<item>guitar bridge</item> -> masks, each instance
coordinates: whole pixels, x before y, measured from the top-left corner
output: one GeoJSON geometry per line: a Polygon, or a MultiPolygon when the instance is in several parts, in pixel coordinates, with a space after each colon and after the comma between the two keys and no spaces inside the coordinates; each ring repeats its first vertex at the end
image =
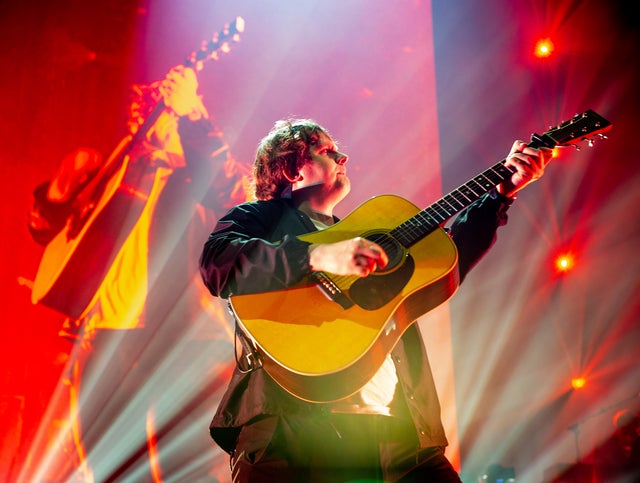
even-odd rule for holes
{"type": "Polygon", "coordinates": [[[331,300],[339,304],[345,310],[355,305],[338,286],[323,272],[314,272],[313,276],[319,289],[331,300]]]}

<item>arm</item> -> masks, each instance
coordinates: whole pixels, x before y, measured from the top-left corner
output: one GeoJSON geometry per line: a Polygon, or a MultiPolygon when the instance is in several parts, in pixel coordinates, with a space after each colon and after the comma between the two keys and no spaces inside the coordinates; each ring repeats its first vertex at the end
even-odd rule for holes
{"type": "Polygon", "coordinates": [[[182,176],[200,186],[210,186],[206,196],[202,194],[197,201],[216,212],[222,212],[247,200],[247,192],[248,178],[251,168],[240,164],[229,152],[229,147],[224,139],[223,134],[210,117],[202,101],[202,97],[197,93],[198,87],[197,77],[193,69],[177,67],[171,70],[164,81],[160,84],[160,91],[164,97],[165,105],[179,117],[178,131],[184,155],[186,167],[182,176]]]}
{"type": "Polygon", "coordinates": [[[528,147],[526,143],[519,141],[515,141],[505,161],[505,166],[511,167],[514,171],[512,177],[501,184],[497,186],[497,190],[486,195],[471,205],[458,216],[451,227],[451,234],[458,248],[460,277],[462,281],[470,269],[482,258],[495,242],[497,228],[506,224],[508,220],[507,213],[508,207],[513,203],[517,192],[532,182],[542,177],[545,168],[552,156],[552,150],[548,148],[537,149],[528,147]]]}
{"type": "Polygon", "coordinates": [[[276,203],[245,203],[236,207],[219,220],[215,228],[206,241],[200,259],[200,270],[204,283],[213,295],[226,298],[232,295],[265,292],[294,286],[310,274],[308,250],[309,244],[301,241],[291,234],[292,221],[286,222],[276,203]]]}
{"type": "Polygon", "coordinates": [[[465,278],[470,269],[477,264],[493,245],[497,238],[497,229],[507,223],[508,219],[507,210],[514,201],[494,191],[484,196],[475,202],[457,216],[451,226],[450,233],[458,249],[458,265],[461,282],[465,278]]]}
{"type": "Polygon", "coordinates": [[[329,244],[312,244],[299,240],[296,235],[307,233],[312,225],[309,220],[307,226],[301,219],[301,213],[282,199],[263,202],[245,203],[234,208],[220,220],[206,242],[200,261],[200,270],[205,284],[213,295],[226,297],[236,294],[258,293],[291,287],[305,280],[314,270],[335,273],[365,276],[378,266],[384,266],[387,262],[387,256],[378,245],[359,237],[329,244]]]}
{"type": "Polygon", "coordinates": [[[222,172],[222,166],[225,161],[229,149],[223,138],[222,133],[216,129],[210,120],[202,118],[196,121],[190,120],[186,115],[178,119],[178,132],[184,154],[185,166],[183,177],[188,178],[199,184],[208,184],[213,180],[217,173],[222,172]]]}

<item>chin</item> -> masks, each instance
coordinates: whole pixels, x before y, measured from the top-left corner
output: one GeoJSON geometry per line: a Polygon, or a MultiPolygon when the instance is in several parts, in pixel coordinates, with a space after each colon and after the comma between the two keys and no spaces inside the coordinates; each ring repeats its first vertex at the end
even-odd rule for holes
{"type": "Polygon", "coordinates": [[[342,183],[342,190],[345,196],[350,193],[351,188],[351,184],[349,179],[348,178],[344,178],[344,180],[342,183]]]}

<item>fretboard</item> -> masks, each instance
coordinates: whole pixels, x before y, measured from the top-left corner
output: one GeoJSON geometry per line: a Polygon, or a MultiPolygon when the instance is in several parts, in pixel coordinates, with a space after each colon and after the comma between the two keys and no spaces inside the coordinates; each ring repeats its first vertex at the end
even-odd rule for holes
{"type": "Polygon", "coordinates": [[[405,247],[408,248],[432,232],[453,216],[493,189],[512,175],[512,171],[504,165],[504,159],[441,198],[391,231],[390,235],[405,247]]]}

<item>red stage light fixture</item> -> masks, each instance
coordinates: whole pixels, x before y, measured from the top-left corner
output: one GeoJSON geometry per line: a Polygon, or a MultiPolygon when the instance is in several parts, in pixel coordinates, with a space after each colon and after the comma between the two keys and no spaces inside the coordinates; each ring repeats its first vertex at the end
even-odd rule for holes
{"type": "Polygon", "coordinates": [[[537,41],[534,49],[534,53],[535,57],[540,58],[547,58],[553,53],[554,49],[554,45],[550,38],[545,38],[537,41]]]}

